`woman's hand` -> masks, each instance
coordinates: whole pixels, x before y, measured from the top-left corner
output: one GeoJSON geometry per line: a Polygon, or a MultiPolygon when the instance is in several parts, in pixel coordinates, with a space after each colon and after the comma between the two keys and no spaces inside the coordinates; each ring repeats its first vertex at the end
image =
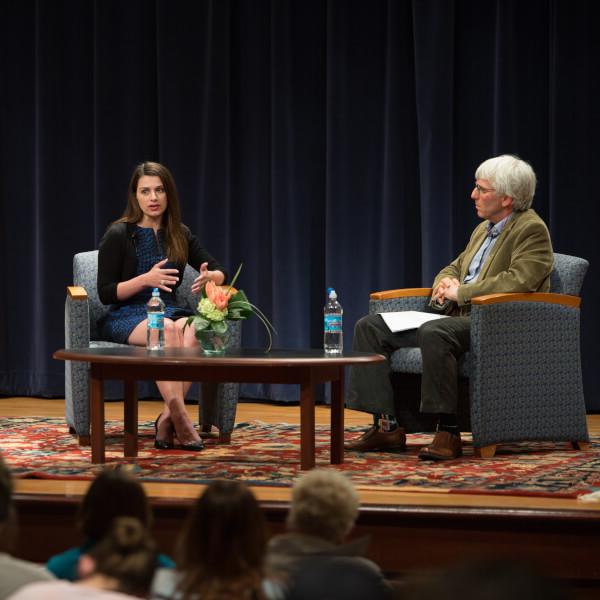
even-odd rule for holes
{"type": "Polygon", "coordinates": [[[221,285],[224,281],[225,278],[224,273],[218,270],[212,271],[208,271],[208,263],[206,261],[200,265],[200,275],[194,281],[191,287],[192,292],[196,294],[201,291],[208,281],[213,281],[217,285],[221,285]]]}
{"type": "Polygon", "coordinates": [[[157,288],[167,292],[171,292],[174,285],[179,281],[179,271],[175,268],[163,268],[169,258],[165,258],[154,265],[151,270],[146,273],[146,286],[153,288],[157,288]]]}

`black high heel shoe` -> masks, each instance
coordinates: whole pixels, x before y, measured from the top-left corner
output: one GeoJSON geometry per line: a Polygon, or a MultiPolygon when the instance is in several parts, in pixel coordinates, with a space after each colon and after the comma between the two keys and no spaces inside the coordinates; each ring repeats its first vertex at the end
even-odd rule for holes
{"type": "Polygon", "coordinates": [[[180,443],[180,449],[190,451],[200,451],[204,449],[204,443],[202,439],[201,439],[196,442],[184,443],[180,443]]]}
{"type": "Polygon", "coordinates": [[[169,450],[174,449],[174,443],[164,440],[160,440],[158,437],[158,423],[162,415],[162,412],[157,418],[155,422],[155,436],[154,445],[155,449],[164,450],[169,450]]]}

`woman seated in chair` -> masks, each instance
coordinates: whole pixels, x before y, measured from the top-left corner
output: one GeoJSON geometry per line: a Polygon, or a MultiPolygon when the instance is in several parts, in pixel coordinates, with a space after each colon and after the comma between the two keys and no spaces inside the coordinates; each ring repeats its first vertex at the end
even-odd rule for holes
{"type": "MultiPolygon", "coordinates": [[[[108,314],[99,325],[104,338],[118,343],[145,346],[147,329],[146,306],[154,288],[158,288],[165,305],[164,335],[166,347],[191,347],[197,344],[193,328],[183,329],[191,310],[177,306],[175,295],[187,263],[199,269],[200,274],[192,286],[192,291],[197,294],[209,280],[220,286],[226,279],[225,270],[181,221],[180,207],[174,179],[166,167],[156,162],[143,162],[135,168],[129,186],[127,205],[123,216],[109,226],[100,242],[98,264],[98,292],[101,302],[112,305],[108,314]]],[[[175,436],[185,450],[201,450],[204,444],[185,410],[184,399],[191,382],[160,381],[157,385],[166,405],[155,421],[155,448],[160,449],[173,449],[175,436]]]]}

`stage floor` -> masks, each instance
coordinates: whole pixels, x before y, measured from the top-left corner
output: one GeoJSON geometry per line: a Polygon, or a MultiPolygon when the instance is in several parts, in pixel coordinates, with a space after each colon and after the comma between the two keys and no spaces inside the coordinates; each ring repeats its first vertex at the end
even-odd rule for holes
{"type": "MultiPolygon", "coordinates": [[[[600,511],[600,502],[592,504],[581,502],[575,499],[558,499],[521,496],[517,497],[492,495],[471,495],[454,492],[450,494],[444,490],[437,492],[424,492],[418,489],[410,490],[379,490],[374,487],[363,486],[358,489],[363,506],[423,506],[454,508],[458,507],[491,509],[536,510],[600,511]]],[[[0,417],[19,416],[40,416],[59,417],[64,415],[64,400],[22,397],[0,398],[0,417]]],[[[237,421],[259,420],[268,423],[299,423],[299,407],[262,403],[243,403],[238,404],[237,421]]],[[[84,494],[90,482],[78,481],[17,480],[15,492],[23,494],[78,496],[84,494]]],[[[192,499],[197,497],[202,486],[191,484],[170,484],[144,483],[146,490],[151,499],[192,499]]],[[[290,488],[260,486],[252,489],[259,499],[265,502],[289,502],[290,488]]],[[[161,401],[143,400],[139,404],[139,420],[153,420],[161,409],[161,401]]],[[[365,413],[349,410],[345,410],[345,424],[368,427],[370,420],[365,413]]],[[[106,418],[118,420],[123,416],[123,402],[106,402],[106,418]]],[[[329,425],[329,407],[319,405],[316,409],[316,423],[329,425]]],[[[590,434],[600,434],[600,415],[589,415],[588,420],[590,434]]],[[[197,406],[187,405],[192,420],[197,419],[197,406]]]]}

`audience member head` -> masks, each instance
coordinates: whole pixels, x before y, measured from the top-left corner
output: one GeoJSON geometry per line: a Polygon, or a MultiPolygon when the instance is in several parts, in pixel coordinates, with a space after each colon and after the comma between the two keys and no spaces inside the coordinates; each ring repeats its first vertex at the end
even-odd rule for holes
{"type": "Polygon", "coordinates": [[[243,482],[218,480],[209,485],[195,503],[180,541],[178,561],[178,569],[184,574],[179,589],[184,595],[197,594],[203,598],[241,598],[243,591],[253,591],[260,597],[263,573],[263,565],[267,539],[266,523],[262,512],[254,495],[243,482]]]}
{"type": "Polygon", "coordinates": [[[292,501],[287,521],[288,528],[297,532],[325,539],[339,545],[352,529],[358,514],[359,500],[356,490],[348,478],[333,469],[315,469],[304,474],[295,481],[292,492],[292,501]]]}
{"type": "Polygon", "coordinates": [[[382,578],[380,574],[367,564],[348,557],[319,557],[304,560],[293,573],[287,586],[286,600],[312,600],[316,598],[326,598],[330,600],[388,600],[393,597],[391,590],[382,578]]]}
{"type": "Polygon", "coordinates": [[[488,180],[493,186],[497,195],[512,197],[512,207],[515,212],[525,211],[531,207],[536,187],[536,176],[531,166],[526,162],[516,156],[510,155],[503,155],[486,160],[480,164],[475,173],[475,178],[488,180]]]}
{"type": "Polygon", "coordinates": [[[108,531],[114,518],[122,516],[136,517],[147,529],[151,524],[151,513],[145,492],[140,482],[126,470],[121,468],[105,469],[99,473],[88,489],[80,506],[79,515],[79,525],[81,530],[88,539],[101,540],[108,531]]]}
{"type": "Polygon", "coordinates": [[[436,600],[441,597],[445,600],[461,600],[466,596],[480,600],[503,600],[514,598],[521,600],[566,600],[567,596],[564,589],[558,583],[551,580],[523,561],[519,561],[490,557],[484,557],[466,561],[450,567],[417,588],[416,592],[409,597],[413,600],[436,600]]]}
{"type": "Polygon", "coordinates": [[[0,454],[0,552],[7,552],[11,550],[16,538],[16,515],[12,499],[13,485],[11,473],[9,468],[4,461],[0,454]]]}
{"type": "Polygon", "coordinates": [[[79,572],[82,583],[103,589],[109,589],[140,597],[147,597],[150,589],[156,566],[157,558],[156,548],[150,537],[146,528],[136,517],[118,517],[113,520],[107,534],[86,554],[82,555],[79,564],[79,572]]]}

